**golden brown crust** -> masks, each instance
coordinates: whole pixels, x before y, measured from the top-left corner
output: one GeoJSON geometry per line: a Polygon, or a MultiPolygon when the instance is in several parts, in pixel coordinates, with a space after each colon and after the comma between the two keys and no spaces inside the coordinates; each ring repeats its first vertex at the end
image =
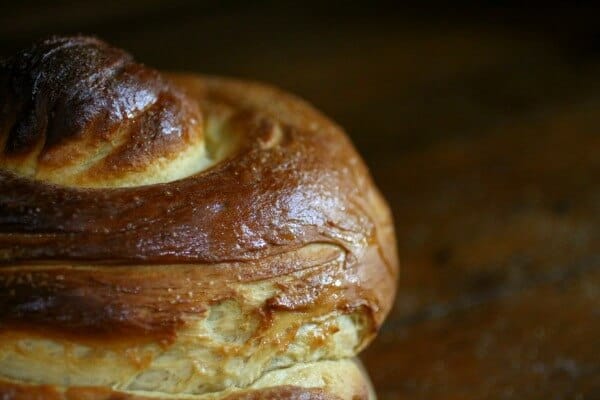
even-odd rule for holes
{"type": "Polygon", "coordinates": [[[0,324],[1,374],[26,381],[60,384],[62,375],[46,371],[49,356],[64,357],[59,369],[80,386],[96,385],[94,367],[103,371],[109,387],[116,385],[112,372],[123,388],[195,395],[221,390],[231,383],[245,386],[264,373],[300,362],[352,356],[370,341],[392,306],[398,268],[390,211],[373,183],[364,164],[341,129],[299,99],[263,85],[213,78],[184,75],[163,76],[133,61],[130,56],[95,39],[78,37],[48,39],[0,66],[0,324]],[[237,315],[209,321],[221,308],[237,315]],[[234,365],[221,368],[212,364],[220,360],[234,365]],[[237,364],[242,362],[250,375],[238,371],[237,364]],[[228,344],[232,325],[237,340],[228,344]],[[86,357],[98,357],[97,364],[86,363],[86,357]],[[197,366],[200,359],[210,371],[197,366]],[[145,354],[131,362],[132,354],[145,354]]]}
{"type": "MultiPolygon", "coordinates": [[[[124,282],[110,275],[110,266],[79,272],[49,272],[67,278],[59,282],[46,272],[36,272],[27,266],[43,263],[68,266],[82,264],[197,264],[235,263],[228,273],[252,280],[276,275],[287,260],[268,263],[275,255],[289,253],[311,243],[328,243],[345,249],[348,271],[364,262],[365,255],[371,254],[363,276],[387,274],[394,283],[397,265],[394,253],[384,254],[394,248],[393,234],[381,235],[381,231],[391,231],[390,213],[375,189],[365,167],[341,130],[300,100],[260,85],[186,76],[174,76],[176,85],[151,81],[157,75],[132,62],[129,57],[93,38],[52,39],[4,66],[3,81],[19,81],[15,95],[4,98],[5,108],[24,99],[36,77],[47,83],[36,102],[57,104],[78,96],[90,96],[81,88],[73,95],[73,89],[53,94],[59,84],[57,65],[69,64],[67,80],[90,76],[100,68],[109,99],[101,104],[114,108],[140,91],[175,93],[181,104],[199,105],[205,114],[227,114],[226,124],[241,137],[236,153],[208,170],[174,182],[139,187],[91,189],[58,185],[20,176],[7,170],[0,170],[0,261],[4,268],[21,264],[23,268],[2,271],[1,282],[5,289],[0,297],[0,318],[14,322],[54,324],[56,328],[121,331],[137,328],[142,330],[173,329],[182,313],[200,312],[206,303],[215,300],[220,295],[207,295],[199,301],[165,308],[163,313],[147,313],[142,284],[134,278],[124,282]],[[116,65],[130,65],[143,72],[131,91],[120,89],[120,79],[112,75],[116,65]],[[111,287],[118,286],[124,290],[113,297],[111,287]],[[91,67],[82,61],[93,53],[91,67]],[[141,315],[152,315],[153,320],[141,321],[141,315]],[[46,64],[36,59],[51,54],[46,64]],[[65,59],[73,55],[73,66],[65,59]]],[[[124,122],[109,118],[110,110],[100,108],[95,115],[90,104],[72,110],[63,103],[53,131],[37,129],[43,116],[33,113],[31,127],[20,127],[25,119],[5,131],[4,158],[23,147],[30,135],[46,135],[44,148],[37,158],[42,163],[46,152],[62,152],[69,158],[69,148],[60,149],[60,142],[74,136],[85,138],[104,134],[101,128],[124,122]],[[94,115],[90,124],[80,115],[94,115]]],[[[394,285],[382,295],[349,275],[343,281],[356,288],[347,291],[373,309],[378,325],[389,308],[394,285]]],[[[303,285],[300,293],[272,300],[269,307],[283,309],[314,306],[326,284],[317,280],[303,285]]],[[[176,289],[179,283],[175,276],[158,273],[176,289]]],[[[156,134],[159,144],[164,133],[159,129],[156,134]]],[[[179,112],[179,123],[183,123],[185,112],[179,112]]],[[[288,274],[295,269],[287,265],[288,274]]]]}
{"type": "MultiPolygon", "coordinates": [[[[242,111],[232,119],[244,132],[242,147],[236,155],[206,171],[179,181],[142,187],[94,190],[54,185],[22,178],[6,171],[0,171],[2,218],[0,222],[0,254],[4,263],[57,260],[98,261],[105,263],[199,263],[253,260],[272,254],[288,251],[309,243],[322,242],[343,246],[352,253],[359,252],[374,235],[375,225],[371,214],[373,206],[364,196],[375,190],[364,166],[342,132],[330,123],[315,118],[316,114],[302,103],[296,104],[283,95],[256,87],[216,80],[206,85],[207,97],[240,91],[246,98],[234,105],[242,111]],[[266,95],[290,112],[306,113],[302,126],[275,121],[266,110],[244,108],[256,105],[266,95]],[[261,149],[263,140],[269,140],[275,125],[281,127],[283,137],[276,147],[261,149]]],[[[188,86],[204,86],[202,80],[189,78],[188,86]]]]}
{"type": "Polygon", "coordinates": [[[0,331],[15,330],[47,329],[94,338],[120,338],[143,335],[169,340],[186,321],[203,315],[209,306],[240,297],[232,286],[256,281],[257,275],[263,279],[274,277],[273,283],[278,289],[276,294],[252,309],[267,325],[273,312],[319,310],[326,312],[337,310],[349,314],[357,310],[367,313],[373,332],[379,326],[388,309],[394,285],[386,271],[380,269],[370,260],[344,267],[343,253],[337,248],[323,250],[312,256],[303,251],[263,259],[259,262],[195,266],[94,266],[83,268],[74,268],[70,265],[38,267],[0,268],[0,331]],[[251,271],[238,271],[251,266],[251,271]]]}
{"type": "Polygon", "coordinates": [[[16,172],[52,182],[52,172],[56,170],[66,171],[73,169],[77,170],[103,153],[108,153],[77,179],[91,177],[99,182],[140,169],[155,158],[166,157],[202,138],[201,115],[196,103],[191,101],[157,72],[133,61],[130,55],[95,38],[80,36],[68,37],[54,37],[37,43],[0,64],[0,115],[2,131],[0,145],[3,149],[0,158],[5,167],[16,172]]]}

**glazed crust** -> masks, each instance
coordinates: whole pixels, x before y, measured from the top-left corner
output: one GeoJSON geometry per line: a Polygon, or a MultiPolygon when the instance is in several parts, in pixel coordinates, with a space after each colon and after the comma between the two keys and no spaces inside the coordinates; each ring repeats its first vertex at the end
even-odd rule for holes
{"type": "Polygon", "coordinates": [[[131,353],[145,355],[128,370],[134,380],[110,385],[149,385],[133,378],[156,372],[158,355],[189,347],[210,349],[203,361],[230,360],[252,364],[251,373],[196,374],[182,385],[180,376],[168,376],[167,392],[199,394],[222,389],[230,383],[243,386],[272,369],[300,362],[353,356],[373,338],[393,303],[398,267],[391,214],[362,161],[341,129],[300,99],[261,84],[183,74],[164,75],[135,62],[129,55],[91,37],[48,38],[0,65],[0,354],[0,374],[33,382],[56,385],[62,376],[28,376],[29,371],[44,371],[44,354],[58,346],[61,359],[78,370],[74,385],[87,385],[99,376],[84,358],[66,350],[71,345],[97,356],[99,366],[130,364],[131,353]],[[236,348],[220,344],[233,325],[233,331],[248,331],[236,348]],[[197,336],[214,315],[216,339],[197,336]],[[219,316],[220,309],[235,310],[236,317],[219,316]]]}
{"type": "Polygon", "coordinates": [[[171,158],[177,153],[202,142],[203,137],[201,113],[196,102],[184,95],[158,72],[135,62],[129,54],[95,38],[80,36],[76,37],[54,37],[35,44],[0,65],[0,106],[2,133],[0,139],[3,149],[2,166],[19,174],[51,182],[110,186],[123,184],[119,177],[145,170],[149,164],[156,163],[162,158],[171,158]]]}

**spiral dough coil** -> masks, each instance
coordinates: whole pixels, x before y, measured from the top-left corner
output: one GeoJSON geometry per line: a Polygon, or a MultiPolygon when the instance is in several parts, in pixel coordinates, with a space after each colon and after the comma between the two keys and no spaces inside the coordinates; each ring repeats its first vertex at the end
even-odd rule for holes
{"type": "Polygon", "coordinates": [[[0,64],[0,362],[0,393],[4,399],[322,399],[372,399],[367,378],[352,358],[372,340],[393,303],[398,266],[391,215],[362,161],[341,129],[303,101],[262,84],[193,75],[163,74],[135,62],[130,55],[93,37],[50,37],[0,64]]]}

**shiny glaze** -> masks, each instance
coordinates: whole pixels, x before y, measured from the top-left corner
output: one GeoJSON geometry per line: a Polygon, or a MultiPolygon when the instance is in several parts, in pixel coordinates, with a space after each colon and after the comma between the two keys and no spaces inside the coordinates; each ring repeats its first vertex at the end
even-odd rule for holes
{"type": "MultiPolygon", "coordinates": [[[[42,326],[46,336],[69,337],[78,341],[82,340],[113,339],[117,345],[129,338],[160,340],[168,344],[187,320],[203,315],[210,306],[228,300],[241,298],[235,285],[251,282],[268,276],[278,292],[253,311],[261,320],[260,326],[267,328],[274,313],[284,311],[326,313],[332,310],[348,313],[359,311],[366,313],[368,324],[365,340],[369,340],[388,312],[389,304],[387,298],[393,290],[395,282],[390,282],[386,273],[367,262],[346,267],[339,251],[327,250],[312,258],[302,254],[288,254],[266,258],[252,264],[244,263],[223,264],[214,266],[172,265],[160,267],[151,265],[86,267],[58,266],[54,265],[48,268],[24,267],[0,269],[0,333],[9,330],[33,333],[42,326]],[[252,266],[252,271],[238,272],[246,266],[252,266]],[[289,279],[290,272],[295,272],[295,278],[289,279]]],[[[252,335],[259,337],[261,332],[257,331],[252,335]]]]}
{"type": "Polygon", "coordinates": [[[135,62],[130,55],[95,38],[80,36],[68,37],[53,37],[37,43],[0,64],[0,164],[6,169],[16,171],[27,176],[37,175],[44,180],[53,169],[68,168],[76,169],[98,158],[99,162],[90,167],[87,175],[97,180],[115,178],[129,172],[141,169],[155,158],[167,157],[202,137],[201,114],[195,102],[185,96],[158,72],[135,62]]]}
{"type": "Polygon", "coordinates": [[[104,332],[133,335],[161,332],[170,336],[189,314],[201,314],[207,305],[236,294],[227,291],[195,290],[186,302],[158,301],[157,293],[167,288],[188,292],[184,276],[164,264],[186,264],[198,270],[191,278],[197,282],[217,274],[217,282],[264,279],[306,268],[295,252],[310,244],[329,244],[343,251],[344,268],[316,273],[310,280],[282,288],[282,294],[265,304],[265,310],[296,310],[319,307],[350,311],[363,306],[372,316],[377,328],[389,310],[394,294],[397,265],[390,213],[372,182],[367,170],[342,130],[298,99],[262,85],[217,79],[175,75],[170,81],[132,61],[126,54],[92,38],[55,38],[34,47],[4,64],[0,78],[5,92],[0,137],[5,145],[0,159],[11,161],[33,157],[40,167],[50,160],[69,159],[83,137],[94,143],[97,138],[126,127],[134,142],[142,140],[141,146],[127,144],[114,150],[111,172],[92,171],[85,179],[105,179],[138,162],[150,162],[175,143],[185,144],[185,136],[173,143],[164,129],[181,123],[181,131],[207,116],[224,114],[226,129],[239,139],[230,156],[211,168],[181,180],[148,186],[97,189],[61,185],[25,176],[14,170],[0,170],[0,318],[6,325],[41,325],[64,331],[100,334],[104,332]],[[155,103],[147,107],[175,107],[166,123],[138,124],[147,109],[131,103],[141,93],[154,93],[155,103]],[[92,96],[91,103],[70,107],[68,99],[88,99],[84,84],[98,78],[107,101],[92,96]],[[114,111],[126,103],[139,116],[113,119],[114,111]],[[124,84],[115,71],[130,66],[135,84],[124,84]],[[47,108],[31,108],[30,97],[47,108]],[[33,82],[41,80],[41,90],[35,91],[33,82]],[[157,129],[151,136],[141,126],[157,129]],[[71,81],[78,82],[77,90],[68,87],[71,81]],[[40,122],[51,117],[57,121],[50,124],[40,122]],[[268,262],[275,257],[284,257],[276,263],[268,262]],[[34,147],[42,136],[43,146],[34,147]],[[48,113],[50,105],[59,111],[48,113]]]}

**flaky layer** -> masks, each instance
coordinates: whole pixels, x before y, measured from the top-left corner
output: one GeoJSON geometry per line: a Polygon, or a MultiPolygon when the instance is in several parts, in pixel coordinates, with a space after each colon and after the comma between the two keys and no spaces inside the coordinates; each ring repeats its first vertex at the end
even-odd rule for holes
{"type": "Polygon", "coordinates": [[[0,397],[5,400],[29,400],[33,399],[58,400],[221,400],[376,400],[368,377],[357,361],[349,360],[340,360],[300,364],[268,373],[258,379],[245,389],[231,388],[220,392],[200,395],[173,395],[159,392],[137,391],[123,391],[100,387],[73,387],[38,385],[8,380],[0,380],[0,397]]]}
{"type": "Polygon", "coordinates": [[[385,270],[377,269],[370,260],[348,267],[343,249],[327,245],[312,245],[285,256],[278,256],[271,262],[301,260],[291,271],[282,270],[277,277],[258,279],[235,275],[236,265],[195,266],[101,267],[16,267],[0,270],[0,281],[19,297],[19,291],[35,289],[36,297],[27,303],[41,309],[37,321],[9,320],[5,314],[5,323],[0,332],[0,376],[42,384],[87,386],[98,385],[127,390],[141,390],[197,394],[223,390],[231,385],[245,387],[267,371],[305,362],[353,357],[373,338],[385,311],[387,297],[395,285],[385,270]],[[67,324],[76,320],[80,324],[69,331],[54,329],[61,318],[67,324]],[[131,325],[151,325],[143,336],[131,336],[131,325]],[[167,335],[161,324],[175,324],[175,329],[167,335]]]}

